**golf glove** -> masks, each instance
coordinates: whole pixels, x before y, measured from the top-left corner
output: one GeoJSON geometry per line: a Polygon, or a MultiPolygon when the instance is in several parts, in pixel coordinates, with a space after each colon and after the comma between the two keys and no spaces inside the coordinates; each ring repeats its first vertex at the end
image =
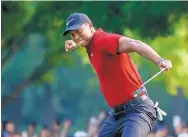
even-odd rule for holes
{"type": "Polygon", "coordinates": [[[157,116],[160,121],[163,121],[163,116],[166,116],[167,114],[167,113],[160,109],[158,106],[159,105],[158,101],[157,101],[154,106],[154,108],[155,108],[157,112],[157,116]]]}

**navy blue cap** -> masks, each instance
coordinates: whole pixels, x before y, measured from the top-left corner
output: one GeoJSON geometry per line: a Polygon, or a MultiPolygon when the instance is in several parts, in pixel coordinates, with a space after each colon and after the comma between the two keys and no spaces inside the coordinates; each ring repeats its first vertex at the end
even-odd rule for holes
{"type": "Polygon", "coordinates": [[[80,28],[82,24],[91,22],[91,21],[87,15],[82,13],[75,13],[71,15],[70,15],[67,20],[66,23],[66,28],[63,34],[64,36],[67,35],[68,31],[73,30],[79,29],[80,28]]]}

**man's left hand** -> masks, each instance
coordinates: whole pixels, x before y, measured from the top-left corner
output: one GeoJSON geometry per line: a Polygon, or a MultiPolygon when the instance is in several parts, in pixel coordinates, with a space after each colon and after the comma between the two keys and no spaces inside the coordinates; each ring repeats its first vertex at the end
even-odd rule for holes
{"type": "Polygon", "coordinates": [[[162,60],[162,61],[158,63],[158,65],[160,69],[161,70],[165,68],[167,69],[165,70],[169,70],[168,71],[172,68],[172,64],[170,60],[162,60]]]}

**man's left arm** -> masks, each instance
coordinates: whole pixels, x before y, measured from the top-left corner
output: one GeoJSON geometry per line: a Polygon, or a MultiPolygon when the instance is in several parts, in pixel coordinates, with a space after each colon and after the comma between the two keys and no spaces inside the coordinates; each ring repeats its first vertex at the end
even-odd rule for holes
{"type": "Polygon", "coordinates": [[[168,70],[173,67],[172,66],[171,61],[167,60],[163,60],[158,53],[149,46],[146,44],[138,40],[131,39],[126,37],[121,37],[119,40],[119,42],[117,48],[117,53],[126,53],[135,52],[140,55],[156,64],[161,68],[159,69],[166,68],[168,70]]]}

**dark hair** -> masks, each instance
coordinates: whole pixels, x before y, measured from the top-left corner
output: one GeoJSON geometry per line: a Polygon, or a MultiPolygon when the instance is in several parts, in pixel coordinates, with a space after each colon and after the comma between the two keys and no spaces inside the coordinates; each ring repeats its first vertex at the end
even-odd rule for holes
{"type": "Polygon", "coordinates": [[[48,129],[48,125],[44,124],[42,128],[43,129],[48,129]]]}
{"type": "Polygon", "coordinates": [[[35,129],[36,125],[36,122],[32,121],[34,122],[31,122],[27,125],[34,127],[35,129]]]}
{"type": "Polygon", "coordinates": [[[59,126],[61,122],[59,121],[61,120],[56,119],[54,120],[55,124],[57,124],[59,126]]]}
{"type": "Polygon", "coordinates": [[[6,121],[2,121],[2,130],[5,130],[6,126],[9,122],[10,121],[4,120],[6,121]]]}

